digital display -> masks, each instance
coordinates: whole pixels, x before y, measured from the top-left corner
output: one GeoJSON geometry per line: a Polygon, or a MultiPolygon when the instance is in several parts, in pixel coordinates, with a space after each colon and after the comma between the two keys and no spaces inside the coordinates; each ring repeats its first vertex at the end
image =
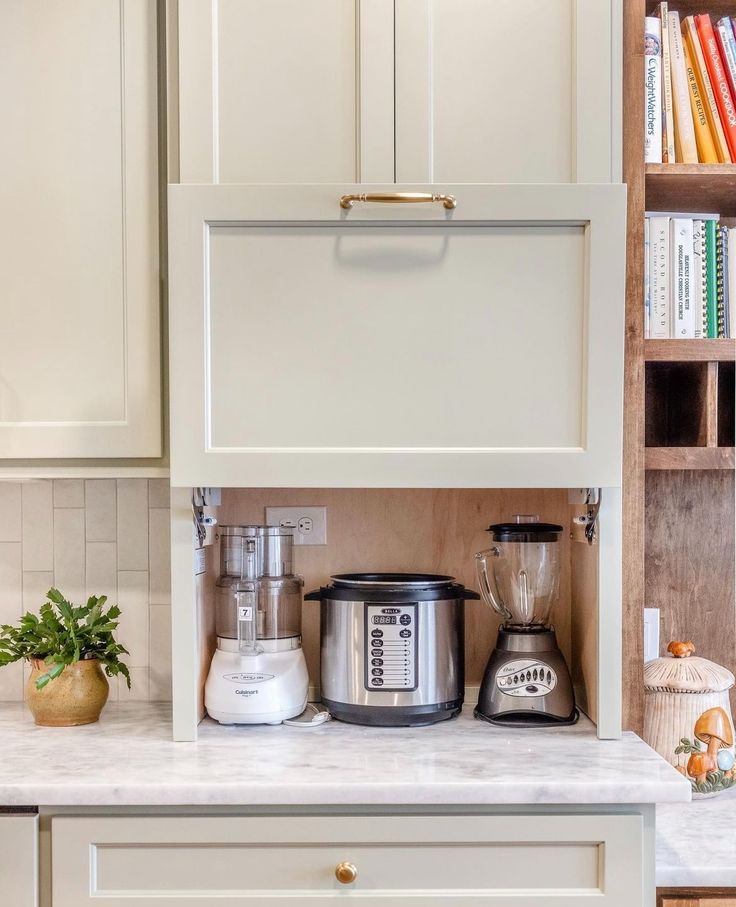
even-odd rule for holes
{"type": "Polygon", "coordinates": [[[390,616],[382,615],[373,615],[373,624],[391,625],[395,625],[397,622],[397,617],[394,615],[390,616]]]}

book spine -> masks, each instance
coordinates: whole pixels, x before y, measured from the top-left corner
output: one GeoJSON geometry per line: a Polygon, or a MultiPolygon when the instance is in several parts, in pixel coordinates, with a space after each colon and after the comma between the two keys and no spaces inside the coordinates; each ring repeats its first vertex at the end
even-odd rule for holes
{"type": "Polygon", "coordinates": [[[676,161],[671,72],[670,63],[669,35],[668,20],[668,3],[663,1],[659,4],[657,15],[661,22],[662,72],[663,128],[663,152],[662,161],[672,163],[676,161]]]}
{"type": "Polygon", "coordinates": [[[707,335],[707,298],[705,276],[705,225],[703,220],[695,219],[693,224],[692,296],[694,309],[695,322],[694,335],[695,339],[704,339],[707,335]]]}
{"type": "Polygon", "coordinates": [[[662,163],[662,103],[661,80],[661,27],[660,20],[655,17],[645,17],[645,162],[662,163]]]}
{"type": "Polygon", "coordinates": [[[717,262],[716,239],[717,225],[715,221],[707,221],[705,227],[706,249],[706,282],[707,304],[707,338],[712,339],[717,337],[717,262]]]}
{"type": "Polygon", "coordinates": [[[722,125],[715,95],[694,18],[688,15],[683,21],[683,34],[693,62],[701,96],[704,100],[711,133],[720,163],[731,163],[731,157],[725,133],[722,125]]]}
{"type": "Polygon", "coordinates": [[[718,163],[719,159],[709,125],[704,101],[699,89],[695,67],[686,41],[683,45],[692,117],[694,125],[696,144],[699,161],[705,163],[718,163]]]}
{"type": "Polygon", "coordinates": [[[731,91],[732,97],[736,97],[736,42],[734,38],[732,26],[730,20],[723,18],[716,25],[715,33],[719,48],[731,91]]]}
{"type": "Polygon", "coordinates": [[[671,334],[673,338],[681,339],[694,338],[695,326],[692,292],[693,223],[691,219],[672,218],[671,223],[670,250],[671,263],[670,268],[670,298],[672,323],[671,334]]]}
{"type": "Polygon", "coordinates": [[[729,291],[729,249],[728,245],[729,235],[728,227],[719,226],[718,233],[718,262],[717,266],[718,294],[718,338],[729,338],[729,310],[730,306],[729,291]]]}
{"type": "Polygon", "coordinates": [[[731,307],[736,304],[736,226],[728,228],[728,271],[727,275],[728,287],[728,295],[729,305],[726,313],[727,317],[726,322],[726,336],[731,339],[734,335],[732,328],[731,307]]]}
{"type": "Polygon", "coordinates": [[[650,338],[651,309],[651,293],[650,270],[650,219],[645,216],[644,231],[644,339],[650,338]]]}
{"type": "Polygon", "coordinates": [[[697,163],[698,159],[693,118],[691,110],[682,36],[680,26],[679,12],[670,12],[668,16],[674,117],[675,131],[675,145],[677,160],[686,163],[697,163]]]}
{"type": "Polygon", "coordinates": [[[650,303],[651,307],[650,326],[650,337],[656,339],[668,339],[670,335],[669,267],[669,217],[650,217],[650,265],[649,269],[650,279],[650,303]]]}
{"type": "Polygon", "coordinates": [[[707,14],[695,16],[698,31],[715,94],[722,123],[732,159],[736,159],[736,110],[728,83],[710,18],[707,14]]]}

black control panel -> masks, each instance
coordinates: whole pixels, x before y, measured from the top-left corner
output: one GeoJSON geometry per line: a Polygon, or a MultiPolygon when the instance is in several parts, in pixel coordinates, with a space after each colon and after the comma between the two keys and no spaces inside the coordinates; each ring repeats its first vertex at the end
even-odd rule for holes
{"type": "Polygon", "coordinates": [[[413,691],[417,689],[418,603],[365,603],[364,645],[365,683],[366,689],[377,692],[413,691]]]}

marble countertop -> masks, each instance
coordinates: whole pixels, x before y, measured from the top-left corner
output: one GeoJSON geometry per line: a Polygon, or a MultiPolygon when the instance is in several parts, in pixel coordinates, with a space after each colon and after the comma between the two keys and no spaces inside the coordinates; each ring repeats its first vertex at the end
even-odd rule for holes
{"type": "Polygon", "coordinates": [[[501,730],[467,716],[421,729],[381,729],[353,726],[334,721],[309,729],[282,726],[222,727],[208,720],[201,725],[198,743],[175,743],[171,740],[170,705],[125,702],[108,706],[98,724],[75,728],[38,728],[23,705],[0,705],[0,805],[283,805],[572,804],[674,802],[689,799],[689,783],[632,733],[616,741],[598,741],[592,724],[584,718],[574,728],[501,730]]]}
{"type": "Polygon", "coordinates": [[[714,798],[679,804],[669,803],[656,806],[657,857],[656,862],[656,884],[661,887],[736,887],[736,789],[732,789],[714,798]]]}

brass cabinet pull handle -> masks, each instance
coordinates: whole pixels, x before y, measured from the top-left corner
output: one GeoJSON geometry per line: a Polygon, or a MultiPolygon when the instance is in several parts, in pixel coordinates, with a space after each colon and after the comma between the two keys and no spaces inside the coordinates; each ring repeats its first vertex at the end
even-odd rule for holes
{"type": "Polygon", "coordinates": [[[340,862],[335,869],[335,876],[338,881],[343,884],[349,884],[355,881],[357,877],[357,868],[352,862],[340,862]]]}
{"type": "Polygon", "coordinates": [[[440,202],[448,210],[455,208],[457,203],[454,196],[446,194],[399,192],[395,193],[371,193],[349,194],[343,195],[340,199],[340,208],[349,209],[353,207],[354,202],[385,203],[395,204],[410,203],[427,203],[440,202]]]}

